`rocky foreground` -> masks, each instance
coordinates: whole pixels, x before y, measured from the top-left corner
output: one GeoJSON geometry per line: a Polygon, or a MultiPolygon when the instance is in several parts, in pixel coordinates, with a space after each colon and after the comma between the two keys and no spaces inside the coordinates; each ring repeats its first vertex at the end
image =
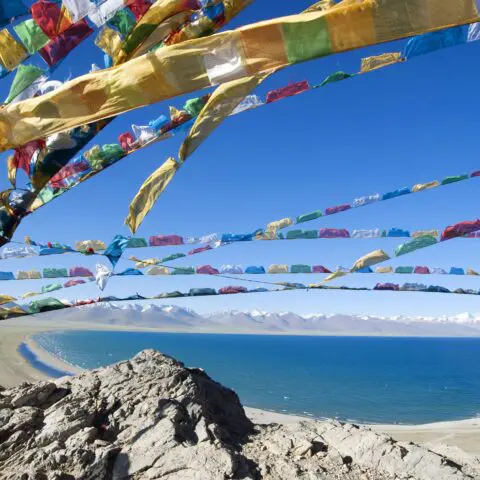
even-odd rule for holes
{"type": "Polygon", "coordinates": [[[398,480],[463,480],[480,478],[473,465],[457,463],[453,460],[411,443],[400,443],[385,435],[377,434],[358,426],[331,421],[307,421],[297,425],[254,425],[247,417],[235,393],[212,380],[202,370],[185,368],[180,362],[149,349],[125,362],[54,382],[43,382],[0,391],[0,478],[28,480],[112,480],[116,479],[209,480],[239,479],[290,480],[398,480]]]}

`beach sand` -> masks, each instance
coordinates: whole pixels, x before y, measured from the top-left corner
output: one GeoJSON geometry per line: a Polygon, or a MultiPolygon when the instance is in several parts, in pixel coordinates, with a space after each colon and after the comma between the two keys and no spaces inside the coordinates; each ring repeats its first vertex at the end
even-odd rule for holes
{"type": "Polygon", "coordinates": [[[17,350],[21,343],[26,343],[32,352],[37,356],[40,361],[57,369],[77,374],[81,369],[68,364],[45,351],[32,340],[32,335],[40,332],[58,330],[98,329],[99,327],[95,325],[69,323],[68,325],[62,324],[58,321],[53,321],[40,317],[33,316],[27,319],[12,319],[0,322],[0,360],[2,367],[0,371],[0,385],[4,387],[13,387],[25,382],[44,380],[49,378],[46,374],[32,366],[17,350]]]}
{"type": "MultiPolygon", "coordinates": [[[[81,371],[81,369],[68,364],[45,351],[32,340],[31,336],[38,332],[58,330],[150,330],[145,328],[137,329],[130,327],[123,328],[116,326],[69,322],[63,324],[59,319],[51,320],[43,316],[33,316],[28,319],[11,319],[0,323],[0,361],[2,365],[0,372],[0,385],[4,387],[10,387],[18,385],[25,381],[48,380],[48,376],[35,368],[18,352],[19,345],[24,342],[40,361],[57,369],[75,374],[81,371]]],[[[480,418],[457,421],[420,425],[368,425],[375,431],[389,434],[398,441],[406,441],[422,444],[437,452],[462,457],[465,453],[469,456],[480,456],[480,418]]],[[[246,407],[246,413],[255,423],[278,423],[285,424],[308,420],[313,418],[278,413],[246,407]]]]}
{"type": "Polygon", "coordinates": [[[44,325],[32,325],[20,323],[13,323],[13,320],[8,320],[13,324],[3,325],[0,326],[0,360],[2,367],[0,370],[0,385],[4,387],[9,387],[16,386],[24,382],[31,382],[48,379],[47,375],[33,367],[19,352],[18,349],[21,343],[26,343],[30,349],[37,357],[40,361],[45,363],[60,370],[76,373],[80,370],[61,361],[38,346],[30,337],[39,332],[51,330],[51,327],[44,325]]]}

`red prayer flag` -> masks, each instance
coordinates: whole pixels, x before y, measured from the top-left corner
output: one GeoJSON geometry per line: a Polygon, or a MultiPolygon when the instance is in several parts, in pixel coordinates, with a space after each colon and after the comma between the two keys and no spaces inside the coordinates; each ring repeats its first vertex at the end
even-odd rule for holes
{"type": "Polygon", "coordinates": [[[72,25],[72,23],[68,16],[67,11],[64,7],[60,8],[58,4],[47,0],[38,0],[31,8],[32,18],[36,23],[49,38],[53,39],[57,38],[60,34],[69,29],[72,25]]]}
{"type": "Polygon", "coordinates": [[[61,60],[93,32],[85,20],[81,20],[73,25],[63,33],[58,36],[39,51],[39,53],[45,61],[50,67],[56,65],[61,60]]]}
{"type": "Polygon", "coordinates": [[[31,160],[36,151],[45,148],[45,141],[40,139],[34,140],[14,150],[13,161],[14,166],[21,169],[25,171],[28,176],[30,176],[30,166],[31,160]]]}
{"type": "Polygon", "coordinates": [[[274,90],[267,92],[266,103],[271,103],[280,100],[280,99],[298,94],[310,89],[309,82],[305,80],[274,90]]]}
{"type": "Polygon", "coordinates": [[[125,132],[118,137],[118,141],[122,148],[124,150],[127,152],[131,150],[135,147],[135,143],[136,141],[131,132],[125,132]]]}
{"type": "Polygon", "coordinates": [[[474,221],[466,221],[458,223],[452,226],[447,227],[443,232],[441,237],[441,241],[452,239],[457,237],[461,237],[475,232],[480,230],[480,219],[474,221]]]}
{"type": "Polygon", "coordinates": [[[83,157],[79,160],[68,164],[61,168],[56,175],[51,178],[50,183],[53,187],[58,188],[65,188],[66,184],[62,181],[74,175],[80,173],[89,169],[90,165],[83,157]]]}

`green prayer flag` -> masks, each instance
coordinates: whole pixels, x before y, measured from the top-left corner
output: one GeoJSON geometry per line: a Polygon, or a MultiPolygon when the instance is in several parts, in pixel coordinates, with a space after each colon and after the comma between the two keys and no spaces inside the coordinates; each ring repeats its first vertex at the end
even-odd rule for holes
{"type": "Polygon", "coordinates": [[[43,271],[43,277],[46,278],[61,278],[68,277],[68,272],[66,268],[44,268],[43,271]]]}
{"type": "Polygon", "coordinates": [[[29,19],[13,27],[16,33],[21,40],[28,52],[32,55],[34,54],[50,42],[50,38],[46,35],[33,19],[29,19]]]}
{"type": "Polygon", "coordinates": [[[291,273],[311,273],[311,266],[307,265],[300,264],[296,264],[291,266],[291,273]]]}
{"type": "Polygon", "coordinates": [[[350,78],[354,76],[354,75],[341,71],[337,71],[325,78],[322,83],[312,88],[316,88],[325,86],[328,84],[336,82],[350,78]]]}
{"type": "Polygon", "coordinates": [[[400,266],[395,269],[395,273],[400,274],[412,274],[414,270],[414,268],[410,266],[400,266]]]}
{"type": "Polygon", "coordinates": [[[46,73],[45,71],[33,65],[22,65],[21,63],[18,67],[16,75],[12,83],[9,94],[4,103],[9,103],[19,95],[31,85],[36,80],[46,73]]]}
{"type": "Polygon", "coordinates": [[[127,248],[141,248],[148,247],[148,244],[145,238],[137,238],[133,237],[128,240],[127,248]]]}
{"type": "Polygon", "coordinates": [[[331,54],[331,45],[329,31],[327,22],[323,16],[307,22],[299,23],[285,23],[282,28],[288,62],[292,64],[331,54]]]}
{"type": "Polygon", "coordinates": [[[123,50],[128,54],[133,53],[136,48],[140,45],[156,30],[158,26],[154,24],[142,24],[138,26],[126,40],[123,46],[123,50]]]}
{"type": "Polygon", "coordinates": [[[58,284],[50,284],[42,287],[41,292],[42,293],[49,293],[63,288],[62,285],[58,284]]]}
{"type": "Polygon", "coordinates": [[[54,310],[66,308],[66,305],[57,299],[52,297],[47,298],[31,302],[27,307],[28,313],[33,314],[54,310]]]}
{"type": "Polygon", "coordinates": [[[195,269],[192,267],[177,267],[172,271],[172,275],[184,275],[195,274],[195,269]]]}
{"type": "Polygon", "coordinates": [[[445,177],[440,184],[445,185],[457,182],[464,180],[469,179],[469,175],[465,174],[462,175],[452,176],[445,177]]]}
{"type": "Polygon", "coordinates": [[[323,214],[321,210],[318,210],[313,212],[301,215],[296,218],[296,224],[306,222],[322,217],[323,214]]]}
{"type": "Polygon", "coordinates": [[[132,31],[136,24],[136,20],[134,16],[131,11],[127,8],[126,8],[119,11],[108,21],[108,25],[113,27],[117,29],[120,34],[125,37],[132,31]]]}
{"type": "Polygon", "coordinates": [[[176,254],[171,254],[161,259],[162,263],[164,262],[168,262],[181,258],[185,257],[186,255],[182,253],[174,253],[176,254]]]}
{"type": "Polygon", "coordinates": [[[397,257],[402,255],[407,254],[419,249],[427,247],[433,245],[437,243],[437,239],[430,235],[418,237],[406,243],[401,245],[395,250],[395,254],[397,257]]]}
{"type": "Polygon", "coordinates": [[[194,98],[187,100],[183,108],[193,117],[196,117],[200,112],[204,106],[206,102],[204,98],[200,97],[198,98],[194,98]]]}
{"type": "Polygon", "coordinates": [[[41,201],[43,205],[44,204],[50,202],[54,197],[54,193],[52,188],[50,187],[44,187],[37,196],[37,200],[41,201]]]}

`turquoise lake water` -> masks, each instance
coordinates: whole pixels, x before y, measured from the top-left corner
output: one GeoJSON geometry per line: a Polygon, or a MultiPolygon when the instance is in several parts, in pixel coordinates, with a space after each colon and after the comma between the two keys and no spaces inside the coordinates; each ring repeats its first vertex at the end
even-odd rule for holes
{"type": "Polygon", "coordinates": [[[420,423],[471,418],[480,414],[480,339],[460,338],[406,338],[328,337],[181,334],[132,332],[70,331],[39,334],[34,338],[42,347],[70,363],[87,368],[99,367],[129,358],[145,348],[155,348],[182,361],[188,366],[204,368],[211,377],[236,391],[244,405],[287,413],[291,413],[370,423],[420,423]]]}

